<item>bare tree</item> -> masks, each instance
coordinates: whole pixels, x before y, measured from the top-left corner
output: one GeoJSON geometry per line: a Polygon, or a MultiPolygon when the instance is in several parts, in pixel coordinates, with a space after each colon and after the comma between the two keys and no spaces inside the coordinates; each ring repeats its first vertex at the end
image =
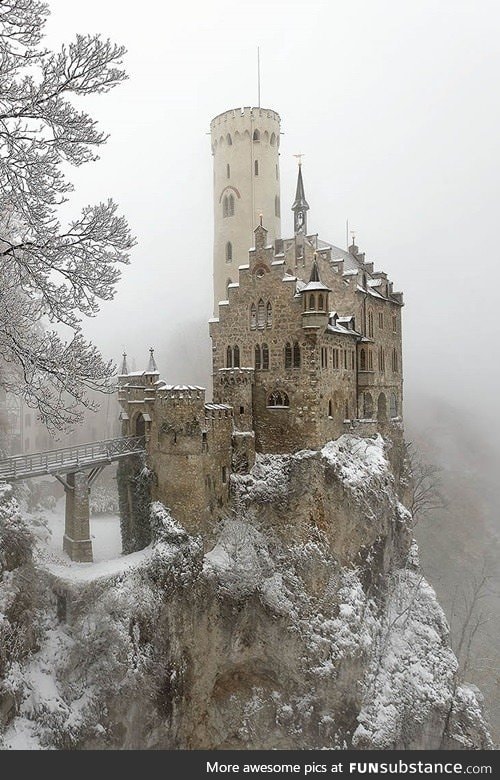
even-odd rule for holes
{"type": "Polygon", "coordinates": [[[48,427],[66,427],[82,419],[81,405],[92,407],[86,390],[105,390],[114,367],[103,359],[98,350],[82,337],[81,318],[97,314],[100,301],[113,299],[122,264],[128,262],[128,253],[134,243],[124,218],[118,215],[112,199],[84,208],[79,216],[63,226],[57,213],[73,188],[62,170],[67,163],[78,166],[97,159],[97,151],[108,139],[99,129],[94,119],[71,102],[91,94],[107,92],[126,78],[121,63],[125,49],[95,35],[77,35],[75,41],[53,53],[42,45],[48,7],[38,0],[12,0],[0,3],[0,380],[5,389],[23,396],[48,427]]]}
{"type": "Polygon", "coordinates": [[[409,462],[412,482],[412,487],[410,495],[410,502],[408,508],[412,516],[414,526],[418,523],[420,519],[427,517],[437,510],[446,508],[447,504],[442,492],[441,475],[441,469],[437,466],[424,462],[414,448],[413,444],[409,443],[406,447],[406,456],[409,462]]]}

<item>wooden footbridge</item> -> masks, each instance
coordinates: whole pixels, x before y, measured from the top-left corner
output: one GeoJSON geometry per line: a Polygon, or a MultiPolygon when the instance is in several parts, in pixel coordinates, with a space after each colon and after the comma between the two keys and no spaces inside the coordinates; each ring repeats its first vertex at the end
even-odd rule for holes
{"type": "Polygon", "coordinates": [[[66,495],[65,528],[63,547],[74,561],[93,561],[92,543],[90,535],[89,494],[92,483],[106,465],[131,456],[145,453],[146,445],[145,436],[136,437],[124,437],[61,448],[54,450],[24,455],[13,456],[0,460],[0,481],[10,482],[48,475],[52,475],[63,484],[66,495]]]}

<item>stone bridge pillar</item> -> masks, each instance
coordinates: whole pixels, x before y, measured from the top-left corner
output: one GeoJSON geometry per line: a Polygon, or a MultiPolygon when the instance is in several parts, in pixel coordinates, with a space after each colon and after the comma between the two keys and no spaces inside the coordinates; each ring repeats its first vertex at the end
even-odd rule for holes
{"type": "Polygon", "coordinates": [[[63,548],[73,561],[82,562],[93,562],[92,542],[90,536],[90,520],[89,499],[91,479],[91,475],[82,471],[67,474],[64,484],[66,496],[65,521],[65,530],[63,542],[63,548]]]}

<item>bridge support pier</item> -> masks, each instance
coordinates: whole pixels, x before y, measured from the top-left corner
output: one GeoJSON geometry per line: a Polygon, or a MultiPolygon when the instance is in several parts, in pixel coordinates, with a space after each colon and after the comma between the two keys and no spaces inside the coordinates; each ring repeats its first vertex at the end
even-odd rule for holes
{"type": "Polygon", "coordinates": [[[63,542],[63,549],[73,561],[82,562],[93,562],[92,542],[90,536],[90,514],[89,501],[90,487],[95,472],[88,473],[81,471],[72,473],[68,473],[65,481],[60,479],[64,486],[66,495],[65,520],[65,530],[63,542]]]}

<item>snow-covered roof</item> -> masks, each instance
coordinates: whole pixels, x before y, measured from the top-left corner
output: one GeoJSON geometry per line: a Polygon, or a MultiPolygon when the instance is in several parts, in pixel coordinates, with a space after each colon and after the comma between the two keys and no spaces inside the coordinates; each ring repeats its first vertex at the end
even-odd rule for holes
{"type": "Polygon", "coordinates": [[[174,385],[165,383],[162,383],[158,390],[175,391],[205,391],[205,388],[201,386],[190,385],[178,384],[174,385]]]}
{"type": "Polygon", "coordinates": [[[329,324],[326,329],[326,332],[337,333],[335,334],[346,335],[353,337],[359,337],[360,335],[358,332],[350,328],[348,328],[338,323],[338,320],[336,325],[329,324]]]}
{"type": "Polygon", "coordinates": [[[228,411],[232,410],[232,406],[227,404],[206,403],[205,405],[205,409],[210,410],[215,410],[228,411]]]}

